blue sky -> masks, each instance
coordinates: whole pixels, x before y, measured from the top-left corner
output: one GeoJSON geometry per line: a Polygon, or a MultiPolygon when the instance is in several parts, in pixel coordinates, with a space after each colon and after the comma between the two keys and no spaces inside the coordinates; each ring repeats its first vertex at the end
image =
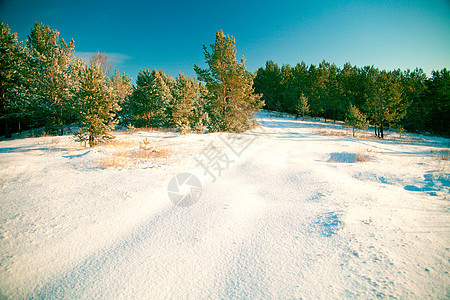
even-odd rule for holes
{"type": "Polygon", "coordinates": [[[75,39],[75,52],[81,57],[88,57],[98,51],[109,55],[115,68],[135,78],[140,69],[162,69],[175,77],[180,72],[195,78],[194,63],[204,67],[203,44],[213,44],[215,33],[220,29],[236,38],[237,56],[245,55],[247,69],[251,72],[264,65],[267,60],[273,60],[280,65],[285,64],[293,65],[304,60],[308,64],[319,64],[323,59],[341,66],[347,62],[357,66],[374,65],[379,68],[388,70],[421,67],[429,75],[432,69],[450,68],[450,0],[330,1],[233,1],[174,0],[170,1],[102,1],[0,0],[0,20],[9,24],[12,31],[18,33],[20,40],[25,40],[34,22],[39,21],[59,31],[65,40],[75,39]]]}

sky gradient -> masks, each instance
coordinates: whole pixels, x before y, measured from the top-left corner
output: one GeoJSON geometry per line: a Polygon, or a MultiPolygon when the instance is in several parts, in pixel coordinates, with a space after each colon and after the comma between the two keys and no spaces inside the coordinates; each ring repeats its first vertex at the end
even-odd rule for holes
{"type": "Polygon", "coordinates": [[[235,36],[238,56],[245,55],[247,69],[254,72],[268,60],[273,60],[279,64],[295,64],[304,60],[306,64],[318,64],[324,59],[339,66],[347,62],[358,66],[373,65],[381,69],[391,70],[399,68],[403,70],[421,67],[429,75],[434,70],[450,67],[450,0],[330,1],[241,1],[203,1],[199,0],[149,1],[102,1],[0,0],[0,20],[8,24],[13,32],[17,32],[21,41],[26,39],[33,25],[37,21],[59,31],[65,40],[74,39],[76,55],[85,59],[97,52],[105,53],[110,57],[114,68],[131,76],[134,81],[140,69],[162,69],[174,77],[180,72],[195,78],[194,63],[204,67],[203,44],[209,45],[214,42],[215,33],[222,28],[225,34],[235,36]]]}

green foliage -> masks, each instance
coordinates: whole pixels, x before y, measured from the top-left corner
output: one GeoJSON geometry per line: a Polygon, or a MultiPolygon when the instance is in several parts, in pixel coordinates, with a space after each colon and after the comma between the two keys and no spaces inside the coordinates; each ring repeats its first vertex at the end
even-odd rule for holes
{"type": "Polygon", "coordinates": [[[80,129],[76,136],[77,141],[85,142],[88,141],[91,147],[105,140],[113,138],[110,132],[117,123],[115,115],[119,108],[117,101],[108,78],[102,72],[100,66],[91,64],[91,66],[84,68],[80,75],[80,87],[76,94],[77,105],[79,114],[80,129]]]}
{"type": "Polygon", "coordinates": [[[383,131],[385,127],[394,126],[406,115],[406,104],[402,98],[402,93],[400,84],[396,77],[391,73],[387,73],[386,71],[370,70],[367,75],[372,77],[368,80],[369,83],[366,88],[366,110],[368,113],[370,119],[374,125],[378,126],[379,130],[376,134],[381,138],[385,137],[383,131]]]}
{"type": "Polygon", "coordinates": [[[142,126],[163,127],[169,125],[170,123],[166,110],[172,101],[172,90],[175,83],[173,79],[168,76],[162,71],[158,71],[155,69],[151,72],[148,70],[141,71],[138,75],[136,83],[136,86],[131,95],[132,109],[133,113],[136,118],[136,126],[140,127],[142,126]]]}
{"type": "Polygon", "coordinates": [[[369,124],[364,114],[360,112],[358,108],[352,104],[350,104],[348,111],[346,121],[345,119],[346,126],[352,127],[352,132],[353,138],[355,135],[355,129],[367,129],[369,124]]]}
{"type": "Polygon", "coordinates": [[[253,126],[254,122],[252,118],[255,112],[263,107],[263,103],[260,99],[260,95],[254,94],[253,83],[253,75],[246,71],[244,57],[238,62],[236,58],[235,39],[231,36],[226,35],[221,31],[217,31],[216,36],[215,43],[211,45],[211,52],[209,52],[206,46],[203,46],[205,58],[208,68],[203,70],[196,65],[194,68],[198,76],[198,79],[206,83],[207,92],[206,97],[208,103],[207,110],[210,120],[210,131],[219,131],[242,132],[253,126]]]}
{"type": "Polygon", "coordinates": [[[11,137],[11,124],[14,119],[20,125],[28,115],[30,105],[26,96],[26,89],[23,88],[26,82],[24,75],[26,70],[26,64],[25,53],[23,47],[18,41],[16,33],[11,33],[8,25],[1,22],[0,25],[0,121],[3,122],[5,130],[4,132],[6,137],[11,137]]]}
{"type": "Polygon", "coordinates": [[[299,114],[300,115],[303,117],[310,112],[309,107],[308,100],[306,96],[302,93],[297,102],[296,108],[296,112],[297,118],[299,114]]]}
{"type": "Polygon", "coordinates": [[[430,128],[432,131],[445,134],[445,135],[450,136],[450,128],[449,124],[450,116],[450,72],[445,68],[440,71],[433,71],[431,79],[426,82],[427,90],[424,97],[424,105],[423,113],[425,113],[426,119],[425,123],[427,128],[430,128]]]}
{"type": "Polygon", "coordinates": [[[262,94],[262,98],[265,104],[266,108],[270,110],[274,110],[281,109],[281,99],[282,94],[281,77],[281,70],[277,64],[272,61],[267,61],[265,68],[260,68],[257,70],[257,74],[254,80],[254,85],[255,91],[262,94]],[[279,103],[280,105],[276,105],[279,103]]]}
{"type": "MultiPolygon", "coordinates": [[[[121,110],[119,118],[123,125],[163,127],[172,126],[183,132],[227,131],[240,132],[247,130],[254,124],[253,116],[264,104],[267,109],[338,120],[350,120],[347,107],[354,107],[374,125],[376,135],[382,138],[385,128],[404,128],[411,131],[425,131],[450,136],[450,128],[447,123],[450,118],[450,72],[446,69],[433,72],[429,79],[421,69],[402,71],[398,70],[387,72],[368,66],[360,68],[347,63],[341,68],[322,60],[318,66],[299,63],[294,67],[287,65],[278,66],[274,61],[267,61],[265,67],[259,68],[255,74],[251,74],[246,70],[243,56],[239,62],[236,58],[235,39],[219,31],[210,50],[203,46],[207,69],[194,67],[198,77],[205,85],[182,75],[175,80],[161,71],[140,71],[133,88],[129,76],[116,72],[108,78],[112,68],[106,55],[98,54],[91,59],[92,63],[105,78],[99,79],[92,74],[92,81],[102,82],[96,93],[104,94],[106,102],[111,102],[113,115],[119,103],[121,110]]],[[[19,42],[16,33],[11,33],[8,25],[0,22],[0,124],[0,134],[10,137],[12,131],[20,131],[24,128],[38,128],[45,125],[47,133],[63,133],[64,126],[78,119],[83,120],[99,118],[109,124],[116,122],[113,117],[104,115],[95,117],[93,112],[79,110],[87,109],[86,70],[86,65],[74,56],[74,42],[67,43],[59,37],[59,32],[39,23],[35,24],[25,43],[19,42]]]]}
{"type": "Polygon", "coordinates": [[[36,23],[33,27],[26,43],[29,53],[29,74],[31,78],[30,85],[33,105],[38,122],[44,122],[48,132],[55,132],[57,125],[61,134],[63,134],[63,125],[66,120],[70,118],[72,103],[74,82],[78,80],[77,76],[78,72],[74,68],[76,60],[73,54],[74,46],[73,39],[68,45],[63,39],[59,39],[59,32],[50,28],[40,23],[36,23]]]}
{"type": "Polygon", "coordinates": [[[448,70],[433,71],[431,78],[427,78],[421,69],[401,71],[397,70],[389,72],[381,71],[377,68],[368,66],[360,68],[347,63],[341,68],[322,60],[319,66],[312,65],[308,66],[303,62],[298,64],[293,68],[288,65],[279,66],[272,61],[267,61],[265,67],[259,68],[254,79],[255,93],[262,93],[266,109],[298,114],[298,95],[304,94],[307,98],[311,115],[339,120],[345,120],[348,106],[352,104],[365,114],[375,127],[377,137],[383,137],[384,129],[401,127],[415,131],[429,131],[446,135],[450,135],[450,127],[446,124],[450,116],[449,85],[450,78],[448,70]]]}
{"type": "Polygon", "coordinates": [[[196,122],[196,118],[200,117],[195,115],[194,107],[198,106],[201,98],[201,85],[196,81],[189,78],[182,74],[180,74],[176,81],[173,93],[172,101],[170,104],[170,115],[172,124],[182,132],[180,133],[185,133],[189,132],[196,122]]]}

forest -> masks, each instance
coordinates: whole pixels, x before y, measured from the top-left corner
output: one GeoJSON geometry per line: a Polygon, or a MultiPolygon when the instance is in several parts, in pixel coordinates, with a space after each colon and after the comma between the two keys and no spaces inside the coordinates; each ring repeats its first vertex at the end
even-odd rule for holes
{"type": "Polygon", "coordinates": [[[203,48],[207,69],[193,66],[198,78],[194,80],[180,73],[175,79],[161,70],[142,69],[133,85],[129,76],[117,70],[113,72],[107,56],[97,53],[88,64],[74,55],[75,45],[73,39],[68,43],[59,37],[59,32],[40,23],[36,23],[25,41],[19,43],[17,33],[12,33],[7,24],[0,23],[0,134],[8,138],[15,132],[33,129],[36,134],[64,134],[72,124],[77,126],[76,140],[88,142],[92,146],[112,137],[110,133],[117,124],[128,127],[152,127],[175,128],[181,132],[212,132],[217,131],[242,132],[255,126],[254,113],[261,109],[291,113],[297,116],[310,116],[343,121],[354,128],[367,128],[370,123],[375,129],[375,135],[383,139],[385,129],[405,130],[450,136],[450,130],[446,120],[450,120],[449,70],[433,71],[430,78],[420,69],[387,71],[368,66],[360,68],[347,63],[341,68],[325,61],[316,66],[299,63],[294,67],[287,65],[278,66],[275,62],[269,61],[254,73],[247,71],[244,58],[236,59],[235,38],[220,31],[216,33],[214,44],[203,48]]]}
{"type": "Polygon", "coordinates": [[[401,71],[400,69],[392,71],[380,70],[374,66],[356,67],[347,62],[342,68],[323,60],[318,66],[314,65],[307,66],[304,62],[299,63],[294,67],[287,65],[278,66],[274,61],[267,61],[265,67],[258,68],[254,83],[255,91],[262,94],[266,109],[300,115],[308,112],[311,116],[344,121],[350,119],[352,112],[357,111],[363,119],[367,119],[374,127],[378,137],[383,137],[383,130],[387,128],[401,130],[405,129],[411,132],[425,132],[447,136],[450,136],[450,127],[447,123],[450,119],[450,75],[448,70],[432,71],[431,79],[420,69],[401,71]]]}

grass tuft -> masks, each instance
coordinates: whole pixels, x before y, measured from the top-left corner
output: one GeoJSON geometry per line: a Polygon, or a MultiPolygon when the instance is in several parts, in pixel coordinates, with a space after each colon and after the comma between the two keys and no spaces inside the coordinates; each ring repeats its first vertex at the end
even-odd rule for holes
{"type": "Polygon", "coordinates": [[[103,143],[100,147],[108,156],[98,161],[99,167],[104,169],[109,168],[137,168],[143,165],[158,163],[167,163],[168,158],[170,157],[170,153],[169,149],[163,147],[157,143],[147,138],[141,141],[128,139],[116,139],[103,143]]]}
{"type": "Polygon", "coordinates": [[[360,153],[357,153],[355,156],[355,161],[358,162],[366,162],[371,161],[370,157],[368,155],[360,153]]]}

